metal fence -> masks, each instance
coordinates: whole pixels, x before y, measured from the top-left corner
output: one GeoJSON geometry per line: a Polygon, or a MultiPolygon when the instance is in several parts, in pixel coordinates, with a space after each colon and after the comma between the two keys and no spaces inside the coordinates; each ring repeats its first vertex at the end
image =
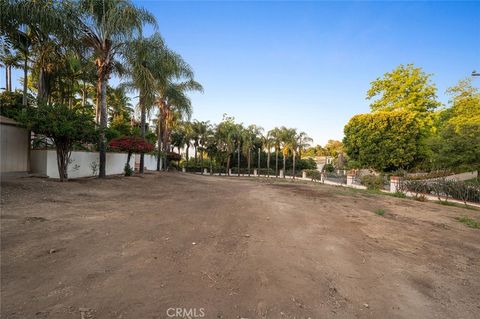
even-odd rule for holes
{"type": "Polygon", "coordinates": [[[466,181],[449,180],[445,178],[437,178],[439,179],[423,180],[405,179],[400,182],[399,187],[402,192],[409,192],[418,197],[424,195],[431,195],[435,196],[440,200],[447,200],[450,198],[462,201],[466,204],[467,202],[476,203],[480,203],[480,180],[466,181]]]}

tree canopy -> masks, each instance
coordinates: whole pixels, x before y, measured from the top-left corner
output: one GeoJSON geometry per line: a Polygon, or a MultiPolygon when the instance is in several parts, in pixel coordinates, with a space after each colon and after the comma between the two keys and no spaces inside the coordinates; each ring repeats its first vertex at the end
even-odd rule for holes
{"type": "Polygon", "coordinates": [[[419,127],[419,122],[416,118],[414,113],[403,110],[397,110],[395,111],[381,111],[373,113],[356,115],[352,117],[344,129],[345,136],[343,143],[348,156],[361,167],[373,168],[380,171],[393,171],[399,169],[407,169],[413,167],[419,155],[420,142],[419,127]]]}
{"type": "Polygon", "coordinates": [[[440,104],[436,99],[437,88],[430,80],[430,75],[425,73],[422,69],[411,64],[401,65],[392,71],[385,73],[382,78],[378,78],[371,82],[371,87],[367,93],[367,99],[372,101],[370,105],[372,112],[381,111],[406,110],[418,112],[422,113],[435,110],[440,104]]]}

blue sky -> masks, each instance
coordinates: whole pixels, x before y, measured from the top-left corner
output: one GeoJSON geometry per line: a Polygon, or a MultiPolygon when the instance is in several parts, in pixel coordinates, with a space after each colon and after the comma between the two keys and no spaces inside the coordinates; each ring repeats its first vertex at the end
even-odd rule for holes
{"type": "MultiPolygon", "coordinates": [[[[197,80],[204,85],[205,93],[192,95],[195,119],[219,122],[225,112],[245,124],[255,123],[267,129],[283,125],[305,131],[318,143],[323,144],[329,139],[342,139],[343,127],[352,115],[370,111],[365,96],[371,81],[400,64],[414,63],[433,75],[432,79],[439,89],[439,98],[444,104],[449,100],[444,94],[445,89],[471,73],[473,69],[480,70],[480,2],[275,2],[181,2],[135,1],[139,5],[154,13],[158,20],[160,31],[170,47],[181,54],[194,68],[197,80]]],[[[480,78],[476,78],[476,84],[480,86],[480,78]]]]}

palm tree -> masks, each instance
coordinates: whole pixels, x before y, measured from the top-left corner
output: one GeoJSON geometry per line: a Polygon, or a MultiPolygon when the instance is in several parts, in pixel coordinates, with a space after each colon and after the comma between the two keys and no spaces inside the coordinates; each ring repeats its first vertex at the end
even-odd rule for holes
{"type": "MultiPolygon", "coordinates": [[[[162,56],[166,50],[164,42],[159,33],[155,33],[150,38],[139,38],[130,42],[125,46],[124,55],[126,63],[126,72],[130,81],[124,84],[131,91],[138,91],[138,104],[141,114],[141,136],[144,140],[146,133],[146,116],[154,104],[155,96],[155,90],[157,86],[157,79],[163,77],[162,67],[164,63],[156,63],[162,56]]],[[[140,157],[140,173],[144,174],[144,152],[140,157]]]]}
{"type": "Polygon", "coordinates": [[[143,24],[148,23],[156,26],[156,21],[154,16],[147,11],[134,5],[130,0],[105,0],[101,1],[93,0],[80,0],[75,4],[78,17],[75,22],[78,26],[79,37],[93,52],[97,69],[97,101],[96,106],[97,114],[100,114],[100,129],[101,127],[99,148],[100,152],[99,171],[99,177],[103,179],[106,175],[106,141],[105,130],[107,126],[107,115],[106,92],[109,77],[115,65],[116,56],[124,50],[128,42],[132,40],[137,35],[141,35],[143,24]]]}
{"type": "Polygon", "coordinates": [[[180,118],[190,119],[192,111],[191,102],[187,95],[187,92],[196,90],[199,91],[203,91],[203,87],[197,82],[193,80],[189,80],[181,83],[170,83],[166,86],[160,86],[158,89],[159,95],[157,98],[156,103],[159,108],[161,121],[162,135],[161,140],[159,136],[159,146],[162,145],[164,150],[168,150],[169,146],[169,139],[174,119],[173,115],[178,114],[180,118]]]}
{"type": "Polygon", "coordinates": [[[192,140],[194,141],[195,153],[195,163],[197,163],[197,152],[200,151],[201,166],[202,170],[202,175],[203,173],[203,152],[202,154],[204,139],[208,129],[208,122],[195,120],[192,124],[192,140]]]}
{"type": "Polygon", "coordinates": [[[244,129],[242,125],[240,124],[236,124],[236,127],[234,131],[233,132],[233,136],[235,140],[235,143],[237,147],[237,176],[240,176],[240,169],[241,153],[240,148],[241,150],[241,146],[243,143],[243,133],[244,129]]]}
{"type": "Polygon", "coordinates": [[[308,136],[305,132],[300,132],[297,136],[298,153],[300,158],[301,158],[302,154],[302,152],[306,150],[310,145],[311,142],[313,142],[313,139],[308,136]]]}
{"type": "Polygon", "coordinates": [[[20,67],[20,56],[14,50],[13,52],[8,48],[6,43],[2,43],[2,51],[0,55],[0,60],[1,64],[5,67],[5,91],[10,92],[12,91],[12,80],[11,82],[12,77],[11,73],[12,67],[16,68],[20,67]]]}
{"type": "Polygon", "coordinates": [[[267,177],[271,176],[270,175],[270,167],[271,149],[272,145],[274,142],[274,140],[272,136],[272,132],[270,130],[266,135],[262,136],[262,144],[265,148],[267,152],[267,177]]]}
{"type": "Polygon", "coordinates": [[[283,165],[284,178],[286,178],[286,157],[287,157],[290,150],[293,149],[293,146],[295,142],[296,129],[290,129],[282,126],[280,129],[280,136],[282,153],[283,165]]]}
{"type": "Polygon", "coordinates": [[[307,136],[305,132],[300,132],[294,136],[293,141],[292,139],[291,149],[293,153],[293,177],[295,180],[296,162],[296,157],[297,151],[300,155],[300,159],[301,157],[301,151],[307,147],[308,147],[310,142],[313,141],[312,139],[307,136]]]}
{"type": "Polygon", "coordinates": [[[278,157],[281,143],[282,139],[281,133],[281,129],[277,128],[275,128],[270,131],[269,130],[269,135],[270,135],[272,139],[272,143],[275,149],[275,174],[277,178],[278,176],[278,157]]]}
{"type": "Polygon", "coordinates": [[[183,132],[185,137],[185,141],[184,141],[186,148],[185,148],[186,166],[188,169],[189,159],[189,149],[191,145],[191,141],[193,138],[193,132],[192,123],[188,122],[183,122],[182,124],[183,132]]]}
{"type": "Polygon", "coordinates": [[[202,144],[205,151],[206,152],[209,159],[210,167],[210,174],[213,174],[213,159],[217,156],[219,155],[218,141],[214,130],[211,126],[208,126],[208,128],[205,135],[204,134],[204,139],[202,144]]]}
{"type": "Polygon", "coordinates": [[[251,151],[256,142],[258,137],[261,132],[262,128],[259,127],[255,125],[250,125],[245,129],[243,130],[242,135],[242,142],[243,140],[242,146],[244,154],[247,156],[248,174],[249,177],[250,175],[251,163],[251,151]]]}
{"type": "Polygon", "coordinates": [[[216,128],[216,136],[218,143],[219,150],[223,152],[226,156],[226,174],[230,175],[229,174],[230,164],[230,159],[234,151],[237,144],[237,138],[239,126],[234,122],[234,118],[228,116],[224,114],[222,122],[219,123],[216,128]]]}

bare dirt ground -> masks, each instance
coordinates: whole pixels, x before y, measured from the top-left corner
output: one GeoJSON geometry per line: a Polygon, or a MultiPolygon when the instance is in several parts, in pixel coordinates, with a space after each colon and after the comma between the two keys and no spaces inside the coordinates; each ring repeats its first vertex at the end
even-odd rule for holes
{"type": "Polygon", "coordinates": [[[468,228],[454,219],[460,215],[480,219],[479,211],[372,194],[322,185],[307,185],[221,177],[199,176],[176,173],[151,173],[141,177],[75,180],[65,184],[45,179],[25,178],[2,182],[1,227],[1,318],[178,318],[169,308],[185,308],[190,317],[217,318],[478,318],[480,311],[480,230],[468,228]],[[373,212],[384,208],[385,216],[379,216],[373,212]]]}

